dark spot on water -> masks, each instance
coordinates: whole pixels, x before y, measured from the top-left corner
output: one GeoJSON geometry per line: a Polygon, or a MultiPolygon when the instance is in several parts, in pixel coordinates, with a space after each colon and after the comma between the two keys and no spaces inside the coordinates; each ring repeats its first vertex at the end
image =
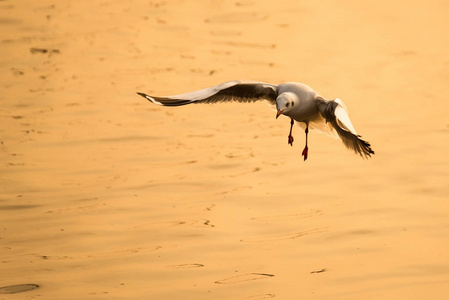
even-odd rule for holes
{"type": "Polygon", "coordinates": [[[314,274],[326,272],[326,270],[324,267],[323,269],[310,272],[312,274],[314,274]]]}
{"type": "Polygon", "coordinates": [[[52,49],[40,48],[32,47],[34,48],[30,48],[30,52],[33,54],[39,53],[44,54],[48,54],[59,53],[61,52],[57,49],[52,49]]]}
{"type": "Polygon", "coordinates": [[[17,284],[19,285],[15,285],[0,287],[0,294],[10,294],[23,292],[33,290],[38,288],[40,286],[36,284],[17,284]]]}
{"type": "Polygon", "coordinates": [[[273,277],[276,275],[264,273],[249,273],[247,274],[238,275],[227,278],[220,280],[214,282],[217,284],[232,284],[249,281],[258,280],[273,277]]]}
{"type": "Polygon", "coordinates": [[[197,268],[204,267],[204,265],[203,264],[195,263],[191,263],[189,264],[185,264],[173,265],[169,266],[169,267],[177,269],[186,269],[197,268]]]}
{"type": "Polygon", "coordinates": [[[29,209],[39,207],[39,205],[0,205],[0,210],[12,210],[29,209]]]}

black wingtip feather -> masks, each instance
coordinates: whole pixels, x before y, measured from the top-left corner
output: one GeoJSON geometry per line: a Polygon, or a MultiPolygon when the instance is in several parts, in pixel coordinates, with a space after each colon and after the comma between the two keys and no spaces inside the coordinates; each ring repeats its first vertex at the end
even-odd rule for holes
{"type": "Polygon", "coordinates": [[[347,132],[344,133],[340,131],[338,133],[342,139],[342,140],[346,147],[350,149],[364,158],[368,158],[372,156],[370,155],[375,153],[371,148],[371,147],[370,143],[362,139],[360,135],[352,135],[351,137],[351,133],[347,132]]]}
{"type": "Polygon", "coordinates": [[[173,99],[162,97],[153,97],[148,95],[144,93],[137,92],[137,94],[143,97],[149,101],[155,104],[165,106],[180,106],[192,103],[192,101],[191,100],[177,99],[173,99]]]}

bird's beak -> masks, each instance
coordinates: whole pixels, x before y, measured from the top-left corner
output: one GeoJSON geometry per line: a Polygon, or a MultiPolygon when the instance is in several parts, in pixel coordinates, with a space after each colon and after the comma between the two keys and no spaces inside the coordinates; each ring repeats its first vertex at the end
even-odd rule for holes
{"type": "Polygon", "coordinates": [[[284,111],[279,109],[277,110],[276,119],[283,113],[283,112],[284,111]]]}

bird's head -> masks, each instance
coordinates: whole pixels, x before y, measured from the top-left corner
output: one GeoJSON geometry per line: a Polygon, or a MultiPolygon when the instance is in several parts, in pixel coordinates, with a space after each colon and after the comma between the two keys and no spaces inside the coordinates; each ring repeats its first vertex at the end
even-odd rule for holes
{"type": "Polygon", "coordinates": [[[278,118],[281,114],[288,115],[289,115],[289,113],[294,107],[298,105],[299,100],[297,96],[293,93],[288,92],[284,92],[279,95],[276,100],[276,107],[277,111],[276,118],[278,118]]]}

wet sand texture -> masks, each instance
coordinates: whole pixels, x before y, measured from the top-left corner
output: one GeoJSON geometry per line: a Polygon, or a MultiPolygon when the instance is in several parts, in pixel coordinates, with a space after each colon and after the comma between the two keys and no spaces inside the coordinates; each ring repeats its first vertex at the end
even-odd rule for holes
{"type": "Polygon", "coordinates": [[[0,1],[0,290],[7,291],[13,286],[38,288],[12,294],[0,293],[0,299],[285,299],[447,299],[449,292],[449,125],[447,96],[449,77],[448,1],[373,1],[148,1],[0,1]],[[198,105],[175,108],[158,107],[146,101],[135,92],[159,95],[180,94],[234,79],[248,79],[279,83],[287,81],[305,82],[327,98],[339,97],[347,104],[354,126],[377,152],[371,160],[364,160],[348,151],[339,141],[316,132],[309,133],[309,157],[306,163],[301,158],[305,133],[295,126],[293,148],[286,144],[290,120],[284,117],[275,120],[275,112],[267,103],[198,105]]]}

